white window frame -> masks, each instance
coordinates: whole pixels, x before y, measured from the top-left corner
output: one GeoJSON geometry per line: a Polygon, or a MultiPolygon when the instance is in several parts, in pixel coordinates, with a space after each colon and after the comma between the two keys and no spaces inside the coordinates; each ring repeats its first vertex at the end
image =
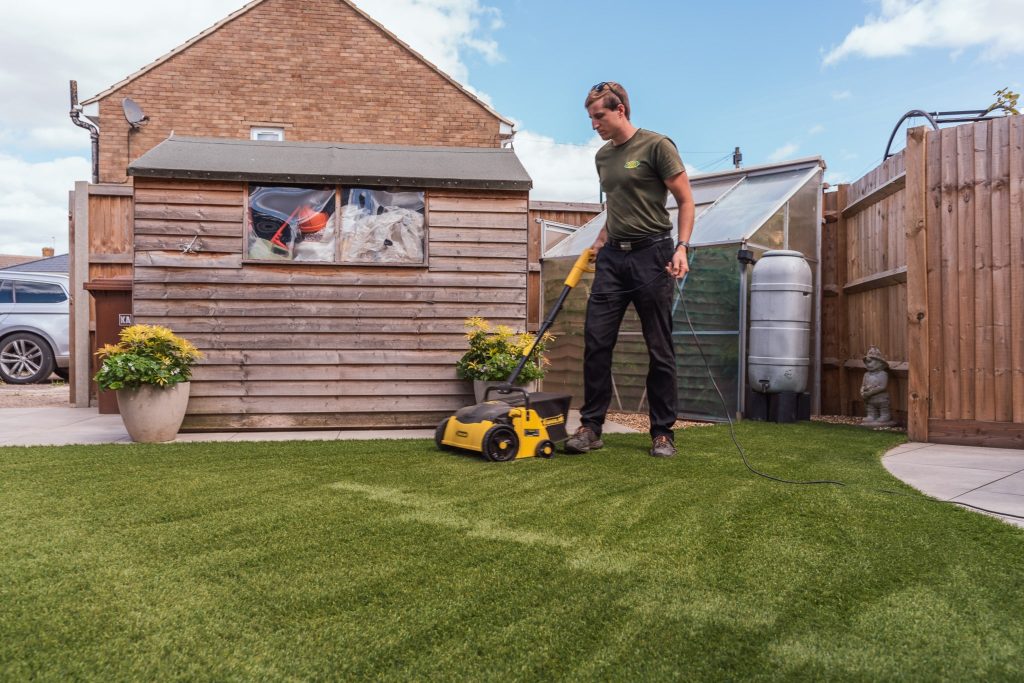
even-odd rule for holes
{"type": "MultiPolygon", "coordinates": [[[[261,140],[260,135],[274,135],[277,137],[272,140],[274,141],[285,141],[285,133],[283,127],[257,127],[255,126],[250,128],[250,140],[261,140]]],[[[267,138],[262,138],[263,140],[267,140],[267,138]]]]}

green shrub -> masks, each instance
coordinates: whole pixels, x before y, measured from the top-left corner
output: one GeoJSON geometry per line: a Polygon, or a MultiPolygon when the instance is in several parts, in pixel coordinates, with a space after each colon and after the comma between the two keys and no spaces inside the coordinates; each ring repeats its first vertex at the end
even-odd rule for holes
{"type": "Polygon", "coordinates": [[[124,388],[136,388],[142,385],[154,385],[165,387],[190,380],[192,366],[202,357],[202,353],[191,343],[177,336],[166,327],[139,324],[125,328],[121,331],[119,344],[113,345],[107,344],[96,352],[103,364],[94,379],[102,390],[116,390],[124,388]]]}
{"type": "MultiPolygon", "coordinates": [[[[529,351],[535,339],[534,335],[523,332],[516,332],[503,324],[492,328],[487,320],[472,316],[465,321],[469,349],[456,364],[457,374],[460,379],[491,381],[506,381],[525,353],[529,351]]],[[[548,360],[542,356],[548,344],[554,337],[545,333],[517,379],[518,383],[527,383],[543,378],[548,360]]]]}

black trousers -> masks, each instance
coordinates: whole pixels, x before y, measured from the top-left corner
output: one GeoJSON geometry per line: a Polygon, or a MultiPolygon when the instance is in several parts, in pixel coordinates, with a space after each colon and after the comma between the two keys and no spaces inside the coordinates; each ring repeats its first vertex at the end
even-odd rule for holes
{"type": "Polygon", "coordinates": [[[612,358],[621,323],[628,305],[632,303],[639,317],[649,356],[649,365],[646,383],[652,437],[664,435],[672,436],[672,426],[676,419],[677,393],[675,354],[672,338],[671,305],[674,287],[673,278],[664,270],[672,257],[674,242],[668,238],[639,250],[627,251],[619,250],[607,245],[598,252],[595,276],[586,312],[584,366],[584,403],[581,409],[581,423],[600,436],[612,395],[612,358]]]}

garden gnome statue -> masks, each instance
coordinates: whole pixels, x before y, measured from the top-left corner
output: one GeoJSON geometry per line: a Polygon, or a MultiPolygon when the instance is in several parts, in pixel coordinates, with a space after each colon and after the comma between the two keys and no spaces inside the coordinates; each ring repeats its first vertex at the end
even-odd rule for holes
{"type": "Polygon", "coordinates": [[[862,422],[862,426],[878,427],[891,426],[895,423],[891,420],[890,399],[888,391],[888,377],[889,365],[877,347],[873,346],[868,349],[863,361],[866,369],[861,389],[861,395],[864,400],[866,409],[866,417],[862,422]]]}

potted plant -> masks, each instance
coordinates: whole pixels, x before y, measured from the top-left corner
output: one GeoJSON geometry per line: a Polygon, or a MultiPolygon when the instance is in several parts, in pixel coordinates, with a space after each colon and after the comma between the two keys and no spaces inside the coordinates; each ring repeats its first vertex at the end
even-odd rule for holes
{"type": "Polygon", "coordinates": [[[101,389],[116,391],[119,410],[127,430],[133,441],[151,443],[166,442],[174,439],[184,418],[188,400],[192,366],[202,357],[202,353],[188,341],[179,337],[165,327],[139,324],[124,328],[120,333],[120,342],[115,345],[107,344],[96,353],[103,363],[95,379],[101,389]]]}
{"type": "MultiPolygon", "coordinates": [[[[525,332],[516,332],[504,324],[493,327],[486,319],[472,316],[465,321],[469,348],[456,364],[458,378],[473,380],[476,401],[482,401],[487,387],[505,383],[525,353],[529,352],[536,336],[525,332]]],[[[517,386],[533,385],[544,376],[544,368],[548,362],[543,353],[554,337],[546,333],[537,343],[536,348],[516,379],[517,386]]]]}

